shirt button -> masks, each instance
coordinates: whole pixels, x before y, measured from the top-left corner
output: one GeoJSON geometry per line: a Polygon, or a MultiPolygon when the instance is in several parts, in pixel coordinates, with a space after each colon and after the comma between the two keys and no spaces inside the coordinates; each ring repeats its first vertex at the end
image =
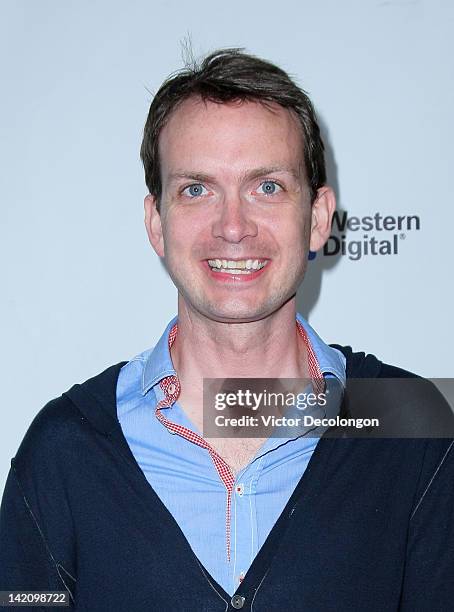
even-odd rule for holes
{"type": "Polygon", "coordinates": [[[245,602],[245,598],[242,596],[238,595],[234,595],[231,600],[231,604],[234,609],[241,609],[243,606],[245,602]]]}
{"type": "Polygon", "coordinates": [[[241,497],[243,496],[244,490],[244,484],[240,483],[235,486],[235,490],[237,494],[241,497]]]}
{"type": "Polygon", "coordinates": [[[171,395],[173,395],[175,393],[176,389],[176,387],[174,383],[170,383],[167,389],[167,392],[171,395]]]}

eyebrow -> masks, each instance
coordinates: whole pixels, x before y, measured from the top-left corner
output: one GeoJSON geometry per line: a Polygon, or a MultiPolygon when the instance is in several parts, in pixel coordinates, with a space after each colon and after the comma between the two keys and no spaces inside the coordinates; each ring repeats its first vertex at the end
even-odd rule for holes
{"type": "Polygon", "coordinates": [[[181,179],[189,179],[201,182],[213,182],[215,177],[206,174],[182,170],[169,175],[169,182],[174,182],[181,179]]]}
{"type": "MultiPolygon", "coordinates": [[[[264,166],[247,171],[241,176],[241,180],[251,180],[276,173],[287,173],[297,180],[301,179],[301,173],[297,168],[282,166],[264,166]]],[[[211,183],[216,182],[216,178],[211,175],[203,173],[181,170],[169,174],[169,182],[174,182],[181,179],[188,179],[197,181],[203,183],[211,183]]]]}

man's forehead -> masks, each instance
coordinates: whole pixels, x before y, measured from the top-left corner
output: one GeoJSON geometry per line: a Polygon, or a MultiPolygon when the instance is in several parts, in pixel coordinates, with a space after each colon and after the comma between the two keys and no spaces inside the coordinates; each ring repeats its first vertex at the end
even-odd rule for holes
{"type": "Polygon", "coordinates": [[[159,147],[162,171],[169,177],[173,178],[189,173],[204,172],[204,167],[217,162],[220,167],[225,162],[230,167],[238,165],[238,172],[261,175],[264,168],[277,172],[285,172],[300,177],[303,164],[303,139],[301,125],[292,112],[276,104],[263,104],[257,101],[237,101],[222,103],[207,101],[194,97],[182,102],[172,115],[160,135],[159,147]],[[247,162],[245,167],[240,167],[243,161],[247,162]]]}
{"type": "Polygon", "coordinates": [[[238,121],[239,116],[251,117],[259,115],[266,117],[272,122],[284,122],[293,127],[300,126],[296,113],[292,110],[284,107],[272,101],[255,99],[234,99],[227,101],[218,101],[210,99],[205,99],[198,95],[193,95],[178,104],[169,116],[162,131],[163,132],[170,127],[179,126],[187,122],[192,122],[197,119],[201,122],[206,121],[207,117],[211,116],[214,121],[221,115],[226,119],[234,122],[238,121]]]}

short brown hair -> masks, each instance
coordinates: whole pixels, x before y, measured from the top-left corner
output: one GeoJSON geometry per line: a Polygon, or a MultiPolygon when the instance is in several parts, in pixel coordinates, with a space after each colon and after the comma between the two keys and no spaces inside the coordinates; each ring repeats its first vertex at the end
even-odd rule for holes
{"type": "Polygon", "coordinates": [[[150,107],[144,130],[144,134],[140,153],[145,172],[145,182],[150,193],[156,197],[158,211],[162,189],[159,154],[159,136],[171,113],[184,101],[193,96],[200,96],[203,100],[219,103],[226,103],[236,101],[256,101],[264,103],[275,103],[294,112],[298,119],[302,129],[305,170],[311,193],[311,202],[315,200],[318,189],[326,183],[326,172],[324,156],[324,146],[313,106],[308,96],[289,76],[285,71],[269,62],[245,53],[239,47],[214,51],[204,58],[200,65],[196,62],[171,76],[164,82],[154,97],[150,107]]]}

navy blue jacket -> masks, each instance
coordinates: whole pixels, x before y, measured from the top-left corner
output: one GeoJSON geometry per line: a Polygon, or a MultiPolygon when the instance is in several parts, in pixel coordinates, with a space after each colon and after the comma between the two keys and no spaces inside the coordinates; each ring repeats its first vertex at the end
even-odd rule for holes
{"type": "MultiPolygon", "coordinates": [[[[454,609],[454,447],[451,439],[359,439],[322,437],[301,479],[234,597],[229,596],[206,571],[191,549],[180,528],[147,481],[129,449],[116,416],[116,384],[121,362],[48,403],[34,419],[11,465],[0,512],[0,590],[69,590],[72,609],[82,612],[149,612],[154,610],[212,612],[238,609],[257,612],[289,611],[314,612],[447,612],[454,609]]],[[[380,362],[376,358],[342,348],[347,358],[347,377],[407,377],[411,374],[380,362]]]]}

